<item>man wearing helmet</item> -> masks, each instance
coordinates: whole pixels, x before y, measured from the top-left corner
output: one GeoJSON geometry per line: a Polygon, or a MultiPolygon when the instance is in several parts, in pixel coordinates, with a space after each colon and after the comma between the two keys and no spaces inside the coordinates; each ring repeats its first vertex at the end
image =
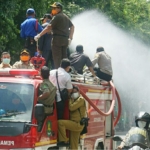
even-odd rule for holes
{"type": "Polygon", "coordinates": [[[28,10],[27,8],[26,15],[27,19],[21,24],[21,29],[20,36],[25,39],[25,48],[27,48],[29,50],[31,58],[32,57],[33,57],[36,51],[36,43],[34,39],[34,35],[35,36],[42,31],[42,27],[41,26],[38,22],[36,18],[35,20],[35,10],[33,8],[29,8],[28,10]]]}
{"type": "Polygon", "coordinates": [[[134,144],[138,147],[140,148],[147,149],[145,148],[150,148],[150,137],[149,132],[150,118],[150,114],[146,112],[139,112],[135,117],[135,121],[136,127],[133,127],[129,130],[124,139],[118,147],[119,150],[120,150],[126,146],[130,147],[132,148],[134,144]],[[139,143],[138,145],[134,143],[139,143]]]}

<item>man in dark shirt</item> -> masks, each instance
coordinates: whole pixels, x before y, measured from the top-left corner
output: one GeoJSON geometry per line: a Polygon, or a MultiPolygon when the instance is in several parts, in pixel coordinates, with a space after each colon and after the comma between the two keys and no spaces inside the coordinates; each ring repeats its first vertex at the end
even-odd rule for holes
{"type": "Polygon", "coordinates": [[[86,65],[89,69],[93,76],[95,77],[95,74],[93,69],[93,65],[89,57],[83,53],[83,46],[81,45],[77,45],[76,48],[76,52],[75,52],[71,54],[69,59],[70,59],[71,64],[79,74],[83,74],[83,67],[86,65]]]}
{"type": "MultiPolygon", "coordinates": [[[[42,57],[44,57],[46,61],[46,62],[45,66],[49,66],[49,61],[50,63],[51,69],[54,69],[54,65],[52,55],[51,45],[52,35],[51,30],[50,32],[46,32],[48,33],[44,35],[40,38],[39,43],[39,50],[42,54],[42,57]]],[[[45,14],[43,18],[39,19],[42,21],[42,27],[45,28],[48,24],[49,26],[50,21],[52,20],[52,16],[49,14],[45,14]]]]}
{"type": "Polygon", "coordinates": [[[52,9],[52,13],[53,17],[51,22],[50,23],[41,33],[34,37],[35,41],[36,41],[43,35],[48,32],[52,30],[53,31],[52,48],[52,54],[54,62],[54,65],[56,69],[60,66],[60,63],[63,58],[67,58],[67,48],[71,41],[73,37],[74,30],[74,26],[69,18],[63,13],[62,12],[62,4],[58,2],[55,2],[52,6],[51,4],[52,9]]]}
{"type": "Polygon", "coordinates": [[[34,35],[35,36],[40,32],[42,31],[42,28],[38,22],[36,18],[35,20],[35,10],[33,8],[29,8],[26,13],[27,18],[21,25],[21,31],[20,33],[21,37],[25,39],[26,40],[25,43],[25,47],[23,48],[27,48],[29,50],[31,57],[33,57],[36,51],[36,43],[34,39],[34,35]]]}

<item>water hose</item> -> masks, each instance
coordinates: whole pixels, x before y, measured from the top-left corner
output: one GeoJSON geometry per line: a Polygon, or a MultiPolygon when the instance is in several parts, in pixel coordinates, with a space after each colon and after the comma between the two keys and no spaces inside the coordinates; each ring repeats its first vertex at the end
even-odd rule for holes
{"type": "Polygon", "coordinates": [[[112,112],[114,109],[115,103],[115,99],[117,95],[118,105],[118,114],[114,122],[114,126],[117,124],[120,118],[121,114],[121,104],[119,95],[117,91],[114,86],[115,85],[111,82],[113,81],[110,81],[110,85],[112,90],[112,101],[109,111],[106,113],[102,111],[88,98],[85,93],[81,90],[83,88],[80,88],[80,92],[81,94],[86,100],[99,114],[103,116],[109,116],[112,112]]]}

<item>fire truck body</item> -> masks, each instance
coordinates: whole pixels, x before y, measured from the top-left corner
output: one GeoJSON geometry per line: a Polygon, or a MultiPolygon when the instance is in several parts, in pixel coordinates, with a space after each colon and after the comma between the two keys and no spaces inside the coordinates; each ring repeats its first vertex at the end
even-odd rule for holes
{"type": "MultiPolygon", "coordinates": [[[[46,150],[51,148],[55,148],[57,144],[57,135],[58,131],[57,124],[57,119],[56,104],[54,104],[54,113],[47,117],[43,123],[41,130],[37,131],[37,126],[38,124],[35,118],[35,111],[34,107],[37,103],[39,85],[42,81],[40,77],[35,76],[36,73],[31,70],[18,70],[14,70],[14,72],[9,75],[1,72],[0,70],[0,128],[0,149],[13,150],[46,150]],[[21,100],[13,100],[14,95],[21,100]],[[19,103],[25,106],[18,107],[15,105],[19,105],[19,103]],[[27,110],[20,110],[25,107],[27,110]],[[27,71],[26,74],[23,72],[27,71]],[[32,78],[29,77],[32,76],[32,78]]],[[[114,134],[114,120],[113,111],[110,115],[104,116],[100,115],[92,105],[88,102],[90,101],[99,109],[105,112],[109,111],[112,101],[112,88],[108,85],[105,86],[101,85],[90,85],[82,83],[72,82],[79,87],[82,95],[88,101],[86,102],[88,117],[91,119],[89,120],[88,133],[82,136],[79,144],[79,148],[88,150],[95,149],[112,149],[112,145],[113,147],[111,136],[115,135],[114,134]]],[[[66,100],[65,119],[69,119],[68,104],[66,100]]]]}

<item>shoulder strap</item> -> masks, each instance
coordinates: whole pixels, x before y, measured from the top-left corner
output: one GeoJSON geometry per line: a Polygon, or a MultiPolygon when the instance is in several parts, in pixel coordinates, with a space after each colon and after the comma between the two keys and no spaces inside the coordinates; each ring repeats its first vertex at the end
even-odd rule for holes
{"type": "Polygon", "coordinates": [[[61,97],[60,86],[59,88],[58,77],[58,71],[57,69],[56,74],[57,83],[60,95],[61,97]]]}

